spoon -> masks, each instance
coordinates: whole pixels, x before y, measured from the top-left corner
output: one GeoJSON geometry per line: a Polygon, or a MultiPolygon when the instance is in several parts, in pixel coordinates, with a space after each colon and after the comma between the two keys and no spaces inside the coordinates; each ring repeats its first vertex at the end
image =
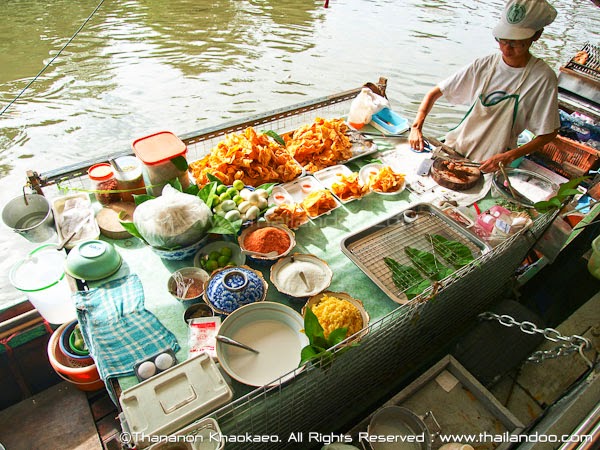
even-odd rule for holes
{"type": "Polygon", "coordinates": [[[228,337],[221,335],[216,335],[215,338],[222,343],[234,346],[250,351],[254,353],[259,354],[259,351],[256,350],[246,345],[228,337]]]}
{"type": "Polygon", "coordinates": [[[273,251],[266,253],[257,252],[245,250],[242,249],[241,252],[246,255],[253,256],[265,257],[269,258],[277,256],[279,254],[277,251],[273,251]]]}
{"type": "Polygon", "coordinates": [[[304,272],[300,271],[299,272],[299,276],[305,285],[310,292],[311,288],[305,275],[304,272]]]}

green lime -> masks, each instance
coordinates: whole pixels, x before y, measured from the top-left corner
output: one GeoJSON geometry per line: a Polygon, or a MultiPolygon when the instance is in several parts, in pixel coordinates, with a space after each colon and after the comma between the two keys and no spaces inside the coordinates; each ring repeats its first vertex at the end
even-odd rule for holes
{"type": "Polygon", "coordinates": [[[208,256],[208,260],[218,260],[218,258],[222,255],[217,251],[211,251],[208,256]]]}
{"type": "Polygon", "coordinates": [[[211,203],[213,207],[219,204],[220,203],[220,199],[218,195],[214,194],[211,194],[209,198],[210,202],[211,201],[213,202],[211,203]]]}
{"type": "Polygon", "coordinates": [[[217,260],[210,260],[210,259],[206,261],[205,268],[207,271],[211,272],[216,269],[219,268],[219,264],[217,260]]]}
{"type": "Polygon", "coordinates": [[[229,247],[225,247],[227,246],[220,248],[220,254],[223,256],[231,257],[232,255],[232,249],[229,247]]]}
{"type": "Polygon", "coordinates": [[[227,185],[219,184],[216,189],[216,193],[219,194],[219,195],[224,193],[227,192],[228,188],[227,185]]]}
{"type": "Polygon", "coordinates": [[[243,182],[244,181],[239,180],[235,180],[233,183],[233,187],[239,191],[241,191],[245,186],[243,182]]]}
{"type": "Polygon", "coordinates": [[[229,263],[230,259],[230,257],[225,255],[223,255],[219,257],[217,261],[219,267],[224,267],[229,263]]]}
{"type": "Polygon", "coordinates": [[[240,196],[242,195],[237,194],[239,195],[234,196],[232,199],[236,204],[237,205],[238,205],[244,201],[243,197],[240,196]]]}
{"type": "Polygon", "coordinates": [[[226,192],[219,195],[220,201],[230,200],[231,198],[230,194],[226,192]]]}
{"type": "Polygon", "coordinates": [[[239,195],[239,191],[234,187],[229,187],[226,192],[230,195],[231,198],[236,197],[234,196],[239,195]]]}

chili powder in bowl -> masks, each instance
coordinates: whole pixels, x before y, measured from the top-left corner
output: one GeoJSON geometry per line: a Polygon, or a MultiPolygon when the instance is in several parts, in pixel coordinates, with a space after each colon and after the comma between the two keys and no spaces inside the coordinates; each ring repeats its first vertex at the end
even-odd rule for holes
{"type": "Polygon", "coordinates": [[[238,238],[238,242],[243,252],[246,253],[248,260],[259,264],[268,265],[272,264],[279,259],[289,254],[296,244],[294,232],[286,226],[281,224],[267,223],[261,222],[244,229],[238,238]],[[263,256],[256,254],[251,254],[254,252],[265,254],[275,252],[275,256],[263,256]]]}

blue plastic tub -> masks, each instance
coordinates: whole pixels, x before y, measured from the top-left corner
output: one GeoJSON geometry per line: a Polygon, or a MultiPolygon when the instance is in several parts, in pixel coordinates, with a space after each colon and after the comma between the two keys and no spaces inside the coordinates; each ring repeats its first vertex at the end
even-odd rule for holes
{"type": "Polygon", "coordinates": [[[380,131],[385,134],[401,134],[409,129],[408,120],[402,117],[392,110],[388,108],[384,108],[372,116],[371,124],[380,131]]]}

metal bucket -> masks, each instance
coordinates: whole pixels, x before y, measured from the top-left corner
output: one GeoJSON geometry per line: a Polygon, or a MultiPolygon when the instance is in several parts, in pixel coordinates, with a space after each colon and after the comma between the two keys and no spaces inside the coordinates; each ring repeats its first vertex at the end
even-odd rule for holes
{"type": "Polygon", "coordinates": [[[368,426],[368,433],[371,438],[369,443],[372,450],[431,450],[431,434],[428,428],[422,419],[410,410],[406,408],[398,406],[388,406],[380,409],[374,414],[368,426]]]}
{"type": "Polygon", "coordinates": [[[2,212],[2,218],[4,223],[10,228],[32,242],[38,243],[48,241],[56,236],[56,231],[54,227],[54,220],[51,206],[47,199],[42,195],[36,194],[25,194],[14,198],[5,205],[2,212]]]}

